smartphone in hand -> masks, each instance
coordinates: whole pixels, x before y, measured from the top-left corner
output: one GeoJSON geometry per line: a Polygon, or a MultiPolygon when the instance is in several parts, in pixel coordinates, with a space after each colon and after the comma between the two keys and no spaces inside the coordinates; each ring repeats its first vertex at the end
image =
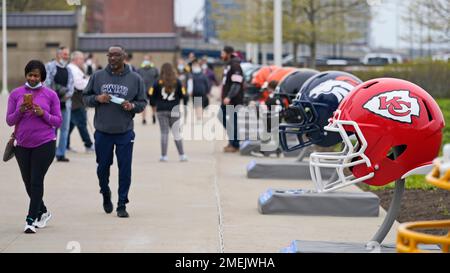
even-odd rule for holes
{"type": "Polygon", "coordinates": [[[23,100],[24,104],[26,104],[30,106],[33,105],[33,98],[32,94],[24,94],[24,96],[23,100]]]}

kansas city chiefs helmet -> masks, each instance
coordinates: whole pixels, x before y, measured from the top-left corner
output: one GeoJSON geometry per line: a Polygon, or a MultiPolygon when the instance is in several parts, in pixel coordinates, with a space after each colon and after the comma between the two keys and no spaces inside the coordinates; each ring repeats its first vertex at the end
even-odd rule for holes
{"type": "Polygon", "coordinates": [[[362,182],[370,185],[381,186],[413,174],[425,174],[430,171],[433,161],[438,155],[441,144],[444,125],[443,114],[434,99],[422,88],[408,81],[390,78],[381,78],[368,81],[358,86],[343,100],[325,128],[325,132],[338,133],[343,141],[343,148],[341,152],[321,153],[312,153],[310,157],[310,168],[312,179],[319,192],[333,191],[351,184],[362,182]],[[338,179],[334,181],[323,181],[321,173],[324,168],[330,168],[336,170],[338,179]],[[349,139],[353,133],[357,141],[349,139]]]}

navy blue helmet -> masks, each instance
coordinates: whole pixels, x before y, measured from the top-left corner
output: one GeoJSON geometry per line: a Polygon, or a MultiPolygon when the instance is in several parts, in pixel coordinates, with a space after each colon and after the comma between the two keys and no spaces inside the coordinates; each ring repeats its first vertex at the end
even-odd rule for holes
{"type": "Polygon", "coordinates": [[[304,83],[291,105],[281,114],[286,122],[280,125],[279,132],[281,145],[284,151],[292,151],[300,149],[313,144],[323,147],[329,147],[337,144],[342,141],[339,133],[327,132],[324,129],[336,109],[345,96],[358,85],[363,82],[355,76],[345,72],[335,71],[326,71],[312,77],[304,83]],[[286,139],[289,134],[297,135],[298,142],[290,146],[286,139]]]}

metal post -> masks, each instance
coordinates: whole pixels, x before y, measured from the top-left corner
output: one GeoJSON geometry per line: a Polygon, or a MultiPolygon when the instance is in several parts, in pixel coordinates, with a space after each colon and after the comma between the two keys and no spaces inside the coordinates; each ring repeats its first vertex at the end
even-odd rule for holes
{"type": "Polygon", "coordinates": [[[7,32],[6,34],[7,28],[7,18],[6,1],[8,0],[2,0],[2,44],[3,64],[3,68],[2,89],[2,94],[4,95],[8,95],[7,71],[7,32]]]}
{"type": "Polygon", "coordinates": [[[260,64],[259,59],[259,44],[255,43],[252,44],[253,48],[253,55],[252,59],[254,64],[260,64]]]}
{"type": "MultiPolygon", "coordinates": [[[[369,243],[375,242],[381,245],[387,235],[391,229],[393,225],[399,214],[401,206],[402,198],[405,188],[405,179],[398,179],[395,183],[395,188],[393,197],[388,211],[382,224],[378,230],[369,243]]],[[[395,158],[400,154],[398,150],[394,149],[393,151],[395,158]]]]}
{"type": "Polygon", "coordinates": [[[374,236],[371,241],[376,242],[381,245],[382,243],[392,227],[399,214],[401,205],[401,200],[404,192],[405,186],[405,179],[401,179],[396,181],[394,194],[389,209],[385,218],[382,224],[379,229],[374,236]]]}
{"type": "Polygon", "coordinates": [[[274,64],[278,66],[282,66],[282,0],[274,0],[274,64]]]}
{"type": "Polygon", "coordinates": [[[264,44],[262,46],[262,65],[267,65],[268,61],[267,63],[267,46],[268,45],[264,44]]]}
{"type": "Polygon", "coordinates": [[[250,61],[248,60],[252,59],[253,54],[252,51],[252,44],[250,43],[246,43],[246,61],[250,61]]]}

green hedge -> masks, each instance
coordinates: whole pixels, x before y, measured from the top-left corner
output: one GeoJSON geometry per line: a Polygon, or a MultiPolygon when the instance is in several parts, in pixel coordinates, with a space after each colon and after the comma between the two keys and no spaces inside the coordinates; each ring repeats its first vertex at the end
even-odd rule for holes
{"type": "Polygon", "coordinates": [[[437,62],[425,61],[424,60],[410,63],[392,65],[381,67],[370,67],[358,68],[348,72],[350,72],[365,81],[376,78],[385,77],[389,77],[398,78],[410,81],[420,86],[430,93],[435,98],[450,98],[450,62],[437,62]]]}
{"type": "Polygon", "coordinates": [[[438,99],[437,102],[444,116],[445,121],[445,125],[443,139],[443,144],[450,144],[450,99],[438,99]]]}

